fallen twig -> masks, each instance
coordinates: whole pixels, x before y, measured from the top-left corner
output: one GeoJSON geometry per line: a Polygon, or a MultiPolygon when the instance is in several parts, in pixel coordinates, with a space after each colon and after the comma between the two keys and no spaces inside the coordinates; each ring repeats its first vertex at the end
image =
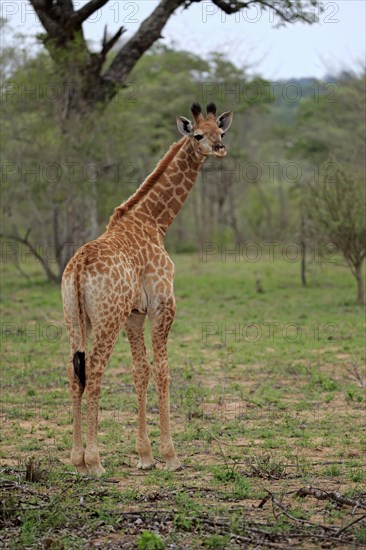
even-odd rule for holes
{"type": "Polygon", "coordinates": [[[359,508],[366,509],[366,503],[362,503],[361,501],[347,497],[336,491],[325,491],[321,489],[312,487],[307,488],[303,487],[297,491],[296,496],[303,498],[307,496],[312,496],[319,500],[327,500],[338,504],[351,506],[355,508],[359,508]]]}
{"type": "Polygon", "coordinates": [[[360,374],[356,366],[356,365],[353,364],[351,369],[349,366],[346,370],[350,374],[352,378],[356,380],[363,389],[366,389],[366,380],[363,379],[360,374]]]}
{"type": "Polygon", "coordinates": [[[350,527],[366,518],[366,514],[363,515],[357,518],[352,521],[335,533],[335,536],[338,536],[344,532],[350,527]]]}
{"type": "Polygon", "coordinates": [[[324,525],[320,525],[310,521],[295,517],[289,512],[287,508],[273,493],[269,492],[269,496],[272,500],[273,505],[277,505],[288,518],[296,522],[309,525],[315,527],[327,530],[332,530],[332,528],[324,525]]]}

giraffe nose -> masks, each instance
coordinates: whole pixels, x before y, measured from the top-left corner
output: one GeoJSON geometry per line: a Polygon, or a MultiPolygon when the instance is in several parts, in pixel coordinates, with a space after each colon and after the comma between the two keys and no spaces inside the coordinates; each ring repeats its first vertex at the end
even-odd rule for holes
{"type": "Polygon", "coordinates": [[[218,151],[222,149],[225,149],[225,146],[221,143],[219,143],[215,145],[215,150],[218,151]]]}

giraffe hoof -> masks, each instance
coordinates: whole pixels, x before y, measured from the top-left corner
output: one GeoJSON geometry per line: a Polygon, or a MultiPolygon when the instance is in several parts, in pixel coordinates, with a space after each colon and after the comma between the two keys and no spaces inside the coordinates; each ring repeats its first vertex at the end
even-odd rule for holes
{"type": "Polygon", "coordinates": [[[155,461],[153,458],[145,459],[139,458],[137,465],[137,468],[145,470],[154,469],[156,466],[155,461]]]}
{"type": "Polygon", "coordinates": [[[105,473],[105,469],[100,465],[96,465],[92,466],[89,466],[88,469],[88,474],[91,476],[99,477],[103,475],[105,473]]]}
{"type": "Polygon", "coordinates": [[[77,473],[80,475],[88,475],[88,469],[86,465],[79,465],[81,466],[76,466],[77,473]]]}
{"type": "Polygon", "coordinates": [[[168,471],[178,471],[183,469],[182,463],[181,462],[178,458],[174,457],[176,458],[167,459],[166,462],[164,469],[168,471]]]}
{"type": "Polygon", "coordinates": [[[85,453],[84,449],[77,448],[73,449],[72,448],[71,457],[71,461],[74,466],[76,469],[78,474],[81,475],[86,475],[88,474],[88,470],[87,466],[85,462],[85,453]]]}

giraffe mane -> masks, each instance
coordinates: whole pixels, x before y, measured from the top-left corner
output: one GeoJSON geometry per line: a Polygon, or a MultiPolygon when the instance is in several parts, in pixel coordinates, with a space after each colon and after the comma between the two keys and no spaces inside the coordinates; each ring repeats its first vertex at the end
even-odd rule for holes
{"type": "Polygon", "coordinates": [[[183,136],[179,141],[172,144],[172,145],[164,156],[159,162],[153,171],[144,181],[135,192],[135,193],[119,206],[115,208],[107,226],[107,230],[113,228],[123,216],[125,214],[133,207],[140,202],[153,187],[167,168],[170,163],[188,138],[183,136]]]}

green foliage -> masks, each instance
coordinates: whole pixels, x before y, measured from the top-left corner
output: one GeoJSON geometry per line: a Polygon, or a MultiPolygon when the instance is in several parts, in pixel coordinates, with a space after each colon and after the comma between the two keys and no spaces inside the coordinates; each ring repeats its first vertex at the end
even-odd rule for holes
{"type": "Polygon", "coordinates": [[[323,474],[324,476],[335,477],[339,477],[341,474],[341,469],[340,465],[336,464],[333,464],[328,467],[324,469],[323,474]]]}
{"type": "Polygon", "coordinates": [[[357,536],[357,542],[360,544],[366,544],[366,527],[360,527],[357,531],[356,538],[357,536]]]}
{"type": "Polygon", "coordinates": [[[364,301],[364,286],[361,274],[362,264],[366,254],[365,244],[366,234],[364,171],[364,142],[366,113],[365,108],[365,76],[358,77],[344,72],[336,82],[323,84],[321,89],[318,82],[318,92],[303,100],[299,107],[293,141],[288,152],[290,158],[305,159],[312,165],[306,172],[306,185],[296,186],[301,195],[300,204],[303,227],[303,242],[307,237],[319,241],[324,240],[332,244],[342,253],[357,281],[357,300],[361,305],[364,301]]]}
{"type": "Polygon", "coordinates": [[[365,126],[365,76],[358,78],[351,75],[341,76],[336,82],[322,83],[318,82],[313,94],[301,102],[298,111],[295,140],[291,149],[291,157],[303,157],[318,163],[324,163],[331,154],[341,163],[353,167],[353,171],[359,169],[362,162],[362,156],[365,126]]]}
{"type": "Polygon", "coordinates": [[[250,494],[251,490],[251,485],[249,480],[239,471],[232,467],[225,465],[220,466],[216,466],[212,468],[213,476],[215,480],[225,485],[228,483],[236,497],[243,498],[248,498],[250,494]]]}
{"type": "Polygon", "coordinates": [[[162,550],[165,548],[165,544],[162,538],[156,533],[145,530],[141,533],[138,539],[138,550],[162,550]]]}
{"type": "Polygon", "coordinates": [[[330,242],[334,243],[338,250],[342,253],[358,282],[358,303],[362,304],[364,300],[364,293],[363,280],[361,272],[363,262],[366,256],[366,243],[365,186],[361,176],[354,172],[355,175],[348,176],[334,161],[330,161],[320,176],[320,181],[309,184],[305,201],[305,205],[308,215],[316,230],[330,242]]]}
{"type": "Polygon", "coordinates": [[[212,550],[223,550],[227,548],[230,541],[230,536],[226,535],[226,536],[215,534],[205,537],[205,538],[203,542],[203,546],[212,550]]]}
{"type": "Polygon", "coordinates": [[[174,524],[178,529],[182,529],[183,530],[188,531],[191,529],[192,525],[192,519],[188,517],[187,517],[186,513],[178,513],[180,514],[175,514],[174,519],[174,524]]]}
{"type": "MultiPolygon", "coordinates": [[[[8,63],[4,58],[4,71],[8,71],[3,86],[2,103],[4,107],[2,162],[6,168],[3,180],[4,233],[23,237],[24,233],[32,244],[36,243],[40,254],[56,278],[60,276],[66,262],[77,246],[99,234],[104,228],[114,208],[129,196],[151,171],[173,141],[178,138],[175,122],[177,114],[189,115],[190,104],[194,101],[216,101],[221,108],[235,110],[238,122],[240,117],[266,103],[267,99],[265,82],[258,77],[251,82],[262,90],[258,98],[246,98],[245,89],[250,83],[244,71],[236,67],[224,56],[216,54],[206,60],[185,51],[177,51],[164,46],[156,46],[138,62],[132,73],[127,87],[122,89],[102,113],[97,108],[82,117],[65,118],[66,97],[77,92],[72,88],[81,86],[79,73],[72,79],[61,69],[68,66],[67,55],[82,66],[84,54],[77,39],[70,52],[60,51],[58,55],[67,57],[57,66],[47,51],[32,57],[20,57],[15,43],[8,57],[17,61],[11,64],[12,70],[5,69],[8,63]],[[222,86],[240,87],[241,98],[238,104],[234,98],[222,105],[222,86]]],[[[183,251],[196,249],[198,228],[189,206],[182,214],[168,239],[183,251]]],[[[193,199],[202,213],[206,208],[205,199],[195,190],[193,199]]],[[[228,136],[228,146],[233,152],[242,150],[236,145],[235,132],[228,136]]],[[[220,186],[220,176],[215,175],[215,188],[220,186]]],[[[218,223],[212,218],[212,231],[218,223]]]]}
{"type": "MultiPolygon", "coordinates": [[[[59,277],[65,263],[78,245],[102,232],[114,208],[129,196],[150,172],[172,142],[179,138],[174,124],[177,113],[189,116],[189,103],[215,101],[220,109],[231,109],[235,112],[234,123],[227,136],[228,156],[223,163],[208,161],[184,207],[167,236],[167,248],[181,252],[197,250],[203,243],[211,242],[231,249],[234,243],[280,241],[297,242],[299,219],[304,212],[303,195],[304,184],[331,153],[340,162],[349,182],[362,182],[361,172],[364,96],[364,79],[344,74],[332,82],[318,82],[313,79],[279,83],[275,88],[258,76],[249,78],[245,70],[236,66],[223,54],[213,53],[204,59],[187,51],[177,51],[170,47],[157,44],[140,59],[132,71],[128,85],[120,90],[103,112],[96,108],[87,116],[65,119],[65,98],[71,91],[61,66],[68,66],[67,55],[72,55],[77,67],[83,65],[85,53],[81,40],[74,41],[70,52],[60,51],[59,56],[67,56],[58,65],[45,50],[33,57],[20,52],[15,37],[1,59],[4,81],[2,100],[4,109],[2,162],[8,171],[3,179],[4,233],[23,235],[30,229],[29,240],[37,244],[42,257],[51,256],[48,268],[59,277]],[[296,101],[292,100],[289,85],[302,93],[296,101]],[[295,167],[288,171],[288,156],[295,167]],[[235,94],[225,94],[226,89],[234,90],[235,94]]],[[[76,74],[74,85],[79,83],[80,74],[76,74]]],[[[338,225],[344,226],[343,213],[338,225]]],[[[316,240],[315,229],[310,239],[316,240]]]]}

